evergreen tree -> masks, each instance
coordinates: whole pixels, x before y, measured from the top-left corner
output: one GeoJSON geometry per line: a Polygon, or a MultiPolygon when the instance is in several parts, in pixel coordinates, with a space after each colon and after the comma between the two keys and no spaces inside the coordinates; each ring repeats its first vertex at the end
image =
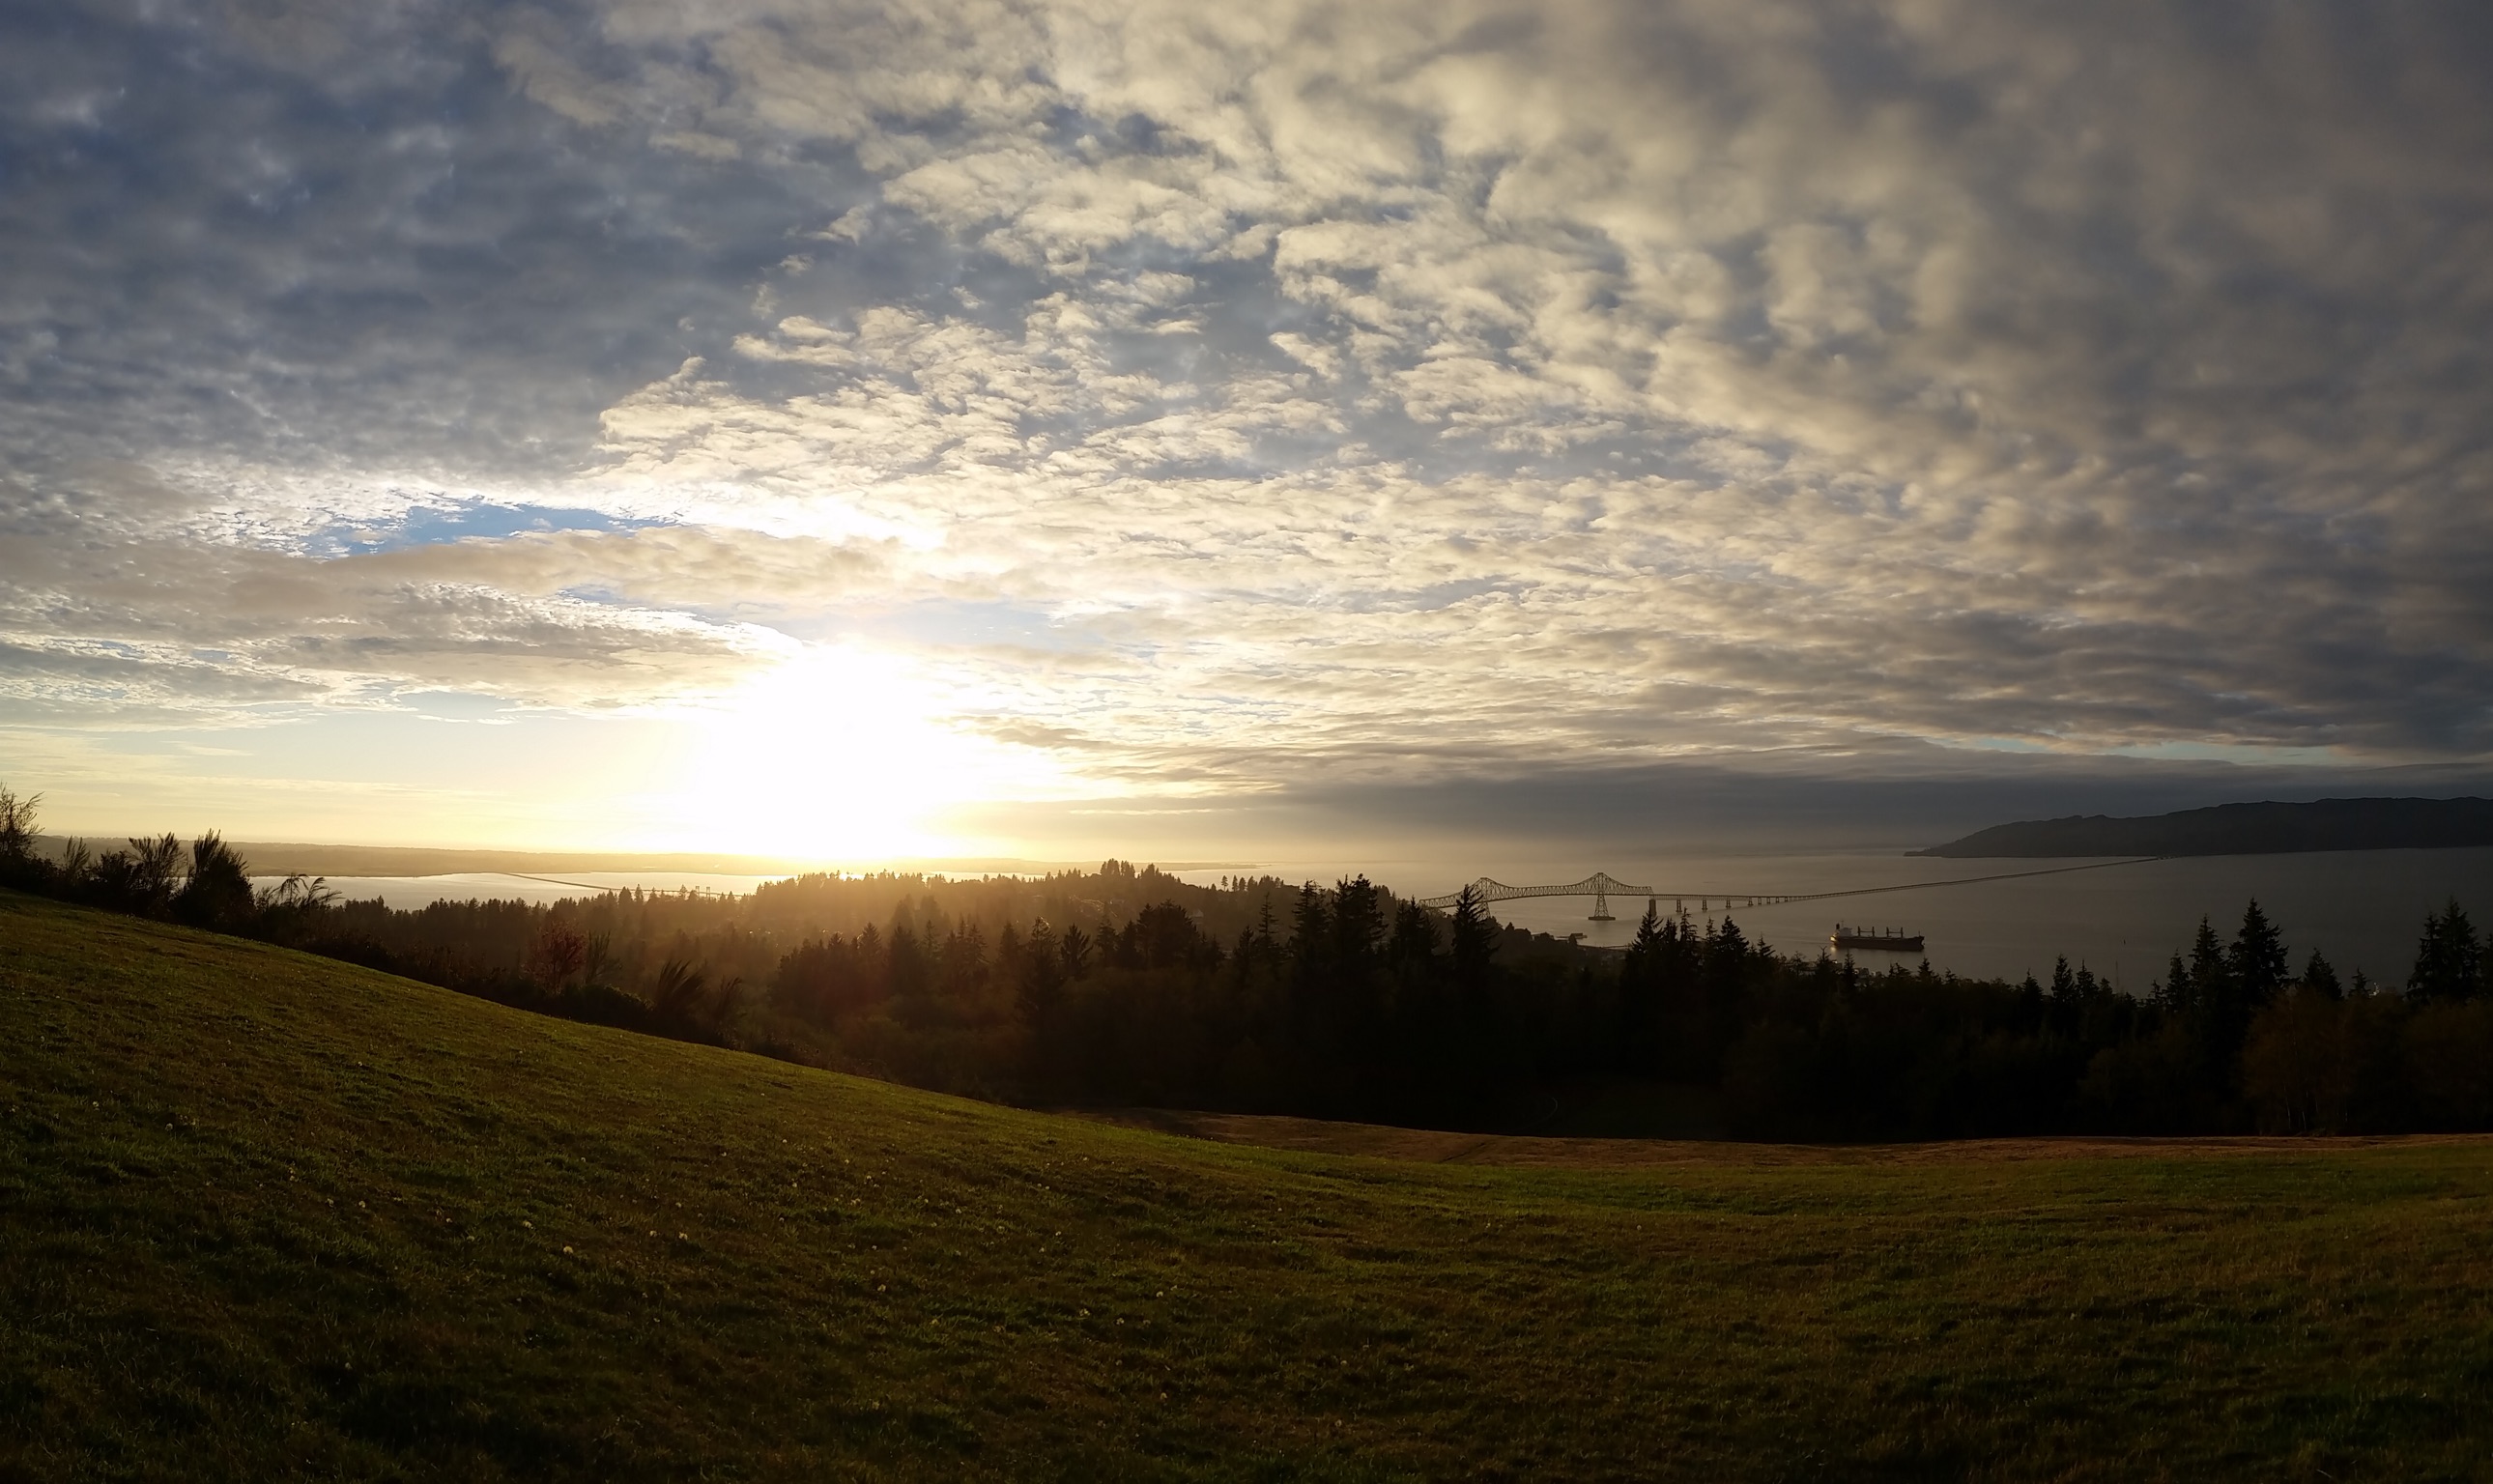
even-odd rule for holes
{"type": "Polygon", "coordinates": [[[929,955],[904,911],[896,914],[887,938],[887,981],[893,1013],[907,1024],[922,1027],[934,1019],[930,992],[933,986],[933,966],[929,962],[929,955]]]}
{"type": "Polygon", "coordinates": [[[2284,955],[2271,928],[2254,902],[2246,912],[2242,931],[2232,945],[2221,945],[2204,915],[2193,947],[2191,973],[2198,998],[2197,1021],[2208,1084],[2229,1099],[2238,1083],[2240,1055],[2253,1018],[2283,976],[2284,955]]]}
{"type": "Polygon", "coordinates": [[[1452,916],[1452,960],[1457,982],[1470,999],[1485,992],[1496,947],[1497,926],[1484,909],[1475,887],[1466,885],[1458,895],[1452,916]]]}
{"type": "Polygon", "coordinates": [[[1323,977],[1329,968],[1333,935],[1329,906],[1325,895],[1311,881],[1303,884],[1293,909],[1292,935],[1290,949],[1294,983],[1305,989],[1323,977]]]}
{"type": "Polygon", "coordinates": [[[1386,948],[1386,959],[1398,980],[1412,984],[1424,982],[1433,967],[1438,952],[1434,921],[1427,909],[1411,902],[1402,902],[1395,909],[1393,927],[1386,948]]]}
{"type": "Polygon", "coordinates": [[[2195,1000],[2189,979],[2189,970],[2178,951],[2171,957],[2165,978],[2150,985],[2150,1002],[2168,1015],[2178,1015],[2186,1012],[2195,1000]]]}
{"type": "Polygon", "coordinates": [[[2305,989],[2334,1002],[2343,998],[2343,991],[2333,967],[2316,948],[2307,961],[2300,982],[2305,989]]]}
{"type": "Polygon", "coordinates": [[[1709,1079],[1719,1073],[1722,1056],[1738,1035],[1745,1009],[1752,958],[1750,945],[1739,926],[1727,914],[1719,923],[1710,926],[1702,943],[1699,1021],[1697,1037],[1701,1074],[1709,1079]]]}
{"type": "Polygon", "coordinates": [[[1657,962],[1662,946],[1664,934],[1657,903],[1649,900],[1647,906],[1639,921],[1635,937],[1628,951],[1628,962],[1657,962]]]}
{"type": "Polygon", "coordinates": [[[944,937],[941,954],[941,978],[943,993],[947,999],[958,1001],[972,996],[985,981],[988,964],[983,935],[976,922],[964,921],[944,937]]]}
{"type": "Polygon", "coordinates": [[[2407,983],[2407,995],[2418,1000],[2465,999],[2474,996],[2482,978],[2482,947],[2468,916],[2453,897],[2443,911],[2426,918],[2416,961],[2407,983]]]}
{"type": "Polygon", "coordinates": [[[1347,1053],[1365,1076],[1378,1064],[1397,1059],[1391,1039],[1388,994],[1381,971],[1390,900],[1363,875],[1352,880],[1337,882],[1334,917],[1340,1009],[1347,1053]]]}
{"type": "Polygon", "coordinates": [[[2227,966],[2241,1003],[2253,1012],[2272,1001],[2290,977],[2289,957],[2278,929],[2269,921],[2254,898],[2249,903],[2235,940],[2228,952],[2227,966]]]}
{"type": "Polygon", "coordinates": [[[1064,944],[1044,918],[1036,921],[1022,950],[1015,977],[1016,1010],[1027,1034],[1031,1062],[1028,1074],[1033,1084],[1046,1088],[1061,1083],[1066,1070],[1063,1065],[1065,990],[1068,975],[1064,944]]]}
{"type": "Polygon", "coordinates": [[[1650,1071],[1659,1060],[1659,1027],[1664,1014],[1663,992],[1668,970],[1667,956],[1673,947],[1675,935],[1666,928],[1655,902],[1649,901],[1634,938],[1623,959],[1618,981],[1620,1040],[1618,1058],[1624,1070],[1636,1075],[1650,1071]]]}
{"type": "Polygon", "coordinates": [[[1333,965],[1346,983],[1362,980],[1374,964],[1386,928],[1383,894],[1363,874],[1354,879],[1337,882],[1330,914],[1333,930],[1333,965]]]}
{"type": "Polygon", "coordinates": [[[2231,974],[2228,955],[2208,918],[2203,915],[2195,936],[2189,964],[2187,1007],[2202,1014],[2218,1014],[2231,997],[2231,974]]]}

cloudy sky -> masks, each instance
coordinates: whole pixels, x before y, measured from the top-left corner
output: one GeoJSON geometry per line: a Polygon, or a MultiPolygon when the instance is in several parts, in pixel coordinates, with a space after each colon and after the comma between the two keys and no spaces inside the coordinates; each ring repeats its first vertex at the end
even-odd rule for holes
{"type": "Polygon", "coordinates": [[[49,823],[96,832],[219,825],[241,838],[745,849],[814,855],[1257,851],[1377,838],[1795,822],[1938,837],[2018,813],[2478,785],[2493,747],[2493,15],[2478,4],[1377,3],[635,0],[575,4],[38,2],[0,10],[0,782],[46,792],[49,823]]]}

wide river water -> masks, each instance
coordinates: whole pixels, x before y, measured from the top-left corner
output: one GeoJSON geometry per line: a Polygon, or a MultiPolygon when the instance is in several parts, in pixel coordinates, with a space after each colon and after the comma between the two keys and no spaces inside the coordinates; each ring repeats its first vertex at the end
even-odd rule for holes
{"type": "MultiPolygon", "coordinates": [[[[2283,929],[2297,966],[2316,947],[2346,976],[2359,966],[2377,980],[2403,982],[2424,916],[2454,896],[2482,922],[2493,923],[2493,847],[2182,858],[2057,870],[2089,863],[2059,860],[1954,860],[1906,856],[1899,851],[1799,854],[1690,854],[1594,862],[1393,860],[1367,863],[1279,862],[1179,874],[1208,883],[1229,875],[1269,875],[1326,883],[1359,872],[1400,892],[1431,896],[1483,874],[1517,886],[1575,881],[1600,869],[1624,881],[1658,889],[1665,911],[1681,903],[1695,919],[1731,914],[1748,934],[1788,952],[1820,946],[1838,922],[1923,935],[1934,966],[1978,976],[2048,975],[2056,954],[2087,965],[2123,989],[2142,994],[2176,950],[2186,950],[2202,914],[2229,936],[2253,897],[2283,929]],[[1868,895],[1746,906],[1747,898],[1902,887],[1868,895]],[[1967,878],[2034,872],[2053,874],[1976,881],[1967,878]]],[[[479,897],[545,902],[627,886],[744,893],[766,877],[685,874],[565,873],[554,877],[485,874],[392,878],[333,878],[329,884],[351,898],[379,897],[398,908],[479,897]]],[[[1589,922],[1590,898],[1524,899],[1494,904],[1492,912],[1512,923],[1606,946],[1628,942],[1646,901],[1637,896],[1611,898],[1612,922],[1589,922]]],[[[1867,965],[1890,963],[1888,955],[1860,954],[1867,965]]]]}
{"type": "MultiPolygon", "coordinates": [[[[1517,862],[1475,873],[1514,885],[1571,882],[1601,869],[1622,881],[1659,888],[1665,912],[1681,903],[1698,920],[1729,912],[1746,933],[1787,952],[1822,946],[1838,922],[1921,934],[1933,965],[1973,976],[2047,975],[2061,953],[2133,993],[2144,993],[2176,950],[2186,952],[2203,914],[2229,939],[2252,898],[2281,926],[2298,968],[2316,947],[2346,976],[2358,966],[2378,980],[2404,981],[2424,916],[2454,895],[2482,923],[2493,923],[2493,847],[2179,858],[2064,870],[2083,861],[1935,859],[1896,851],[1770,855],[1705,854],[1594,862],[1517,862]],[[1748,906],[1746,898],[1906,887],[1854,897],[1748,906]],[[2036,872],[2021,878],[1972,881],[1966,878],[2036,872]]],[[[1612,922],[1589,922],[1590,898],[1523,899],[1494,904],[1490,911],[1507,922],[1558,935],[1582,933],[1587,943],[1616,945],[1632,939],[1645,898],[1611,898],[1612,922]]],[[[1468,877],[1412,861],[1367,869],[1372,879],[1425,895],[1452,891],[1468,877]]],[[[1335,880],[1341,869],[1263,867],[1289,879],[1335,880]]],[[[1885,965],[1891,955],[1856,954],[1864,965],[1885,965]]]]}

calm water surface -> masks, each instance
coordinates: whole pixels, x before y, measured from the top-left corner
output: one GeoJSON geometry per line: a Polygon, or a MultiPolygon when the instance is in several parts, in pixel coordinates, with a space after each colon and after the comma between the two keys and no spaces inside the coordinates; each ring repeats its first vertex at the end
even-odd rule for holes
{"type": "MultiPolygon", "coordinates": [[[[1681,902],[1694,918],[1721,917],[1725,899],[1908,886],[1876,895],[1729,908],[1745,931],[1789,952],[1821,945],[1837,922],[1921,933],[1934,966],[1976,976],[2048,975],[2056,955],[2065,954],[2132,992],[2144,992],[2207,914],[2228,937],[2253,896],[2282,928],[2297,964],[2317,947],[2346,975],[2359,966],[2378,980],[2404,981],[2422,918],[2454,895],[2483,922],[2493,923],[2493,847],[2215,857],[2108,864],[2096,869],[1988,881],[1965,879],[2084,863],[2053,860],[1947,860],[1908,857],[1898,851],[1766,855],[1689,854],[1604,861],[1489,860],[1293,861],[1179,875],[1207,883],[1236,873],[1326,883],[1359,873],[1406,894],[1438,895],[1483,874],[1516,885],[1577,881],[1596,871],[1660,890],[1665,910],[1681,902]]],[[[378,897],[397,908],[479,897],[547,902],[622,887],[744,893],[768,877],[690,874],[570,873],[552,878],[478,873],[437,876],[333,878],[329,884],[351,898],[378,897]]],[[[1582,933],[1587,943],[1619,945],[1631,939],[1644,898],[1612,898],[1612,922],[1589,922],[1590,898],[1531,899],[1494,905],[1500,918],[1543,933],[1582,933]]],[[[1891,956],[1862,953],[1864,964],[1883,965],[1891,956]]]]}
{"type": "MultiPolygon", "coordinates": [[[[673,892],[686,888],[706,893],[749,894],[759,883],[780,877],[685,873],[618,873],[589,872],[530,876],[497,873],[465,873],[405,877],[366,876],[327,876],[327,886],[348,900],[379,899],[392,908],[417,909],[437,901],[518,900],[540,904],[631,887],[644,890],[673,892]]],[[[258,884],[274,885],[280,877],[254,877],[258,884]]]]}
{"type": "MultiPolygon", "coordinates": [[[[1728,909],[1745,932],[1788,952],[1820,946],[1838,922],[1921,933],[1934,966],[1974,976],[2048,975],[2057,954],[2143,994],[2176,950],[2186,951],[2203,913],[2229,938],[2252,897],[2283,929],[2297,966],[2316,947],[2346,976],[2358,966],[2377,979],[2404,981],[2423,917],[2454,895],[2483,923],[2493,922],[2493,847],[2204,857],[2121,864],[2018,879],[1967,882],[1964,878],[2088,864],[2064,860],[1954,860],[1906,856],[1899,851],[1772,855],[1678,855],[1638,860],[1494,862],[1468,872],[1443,861],[1398,862],[1366,868],[1371,878],[1425,895],[1448,892],[1480,874],[1515,885],[1575,881],[1600,869],[1620,879],[1661,889],[1665,911],[1681,900],[1694,919],[1724,914],[1724,899],[1901,886],[1914,888],[1858,897],[1728,909]]],[[[1612,923],[1589,922],[1590,898],[1529,899],[1496,904],[1491,910],[1507,922],[1552,934],[1583,933],[1589,944],[1625,944],[1645,904],[1641,897],[1611,900],[1612,923]]],[[[1265,868],[1287,878],[1330,882],[1352,870],[1322,862],[1265,868]]],[[[1859,954],[1866,966],[1897,962],[1894,955],[1859,954]]]]}

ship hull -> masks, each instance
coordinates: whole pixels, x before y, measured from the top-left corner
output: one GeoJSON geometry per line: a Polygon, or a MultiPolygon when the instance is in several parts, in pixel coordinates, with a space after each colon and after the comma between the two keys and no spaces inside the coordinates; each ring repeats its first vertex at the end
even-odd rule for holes
{"type": "Polygon", "coordinates": [[[1924,951],[1925,938],[1920,935],[1905,935],[1837,934],[1831,936],[1830,943],[1836,951],[1874,951],[1907,953],[1918,953],[1924,951]]]}

